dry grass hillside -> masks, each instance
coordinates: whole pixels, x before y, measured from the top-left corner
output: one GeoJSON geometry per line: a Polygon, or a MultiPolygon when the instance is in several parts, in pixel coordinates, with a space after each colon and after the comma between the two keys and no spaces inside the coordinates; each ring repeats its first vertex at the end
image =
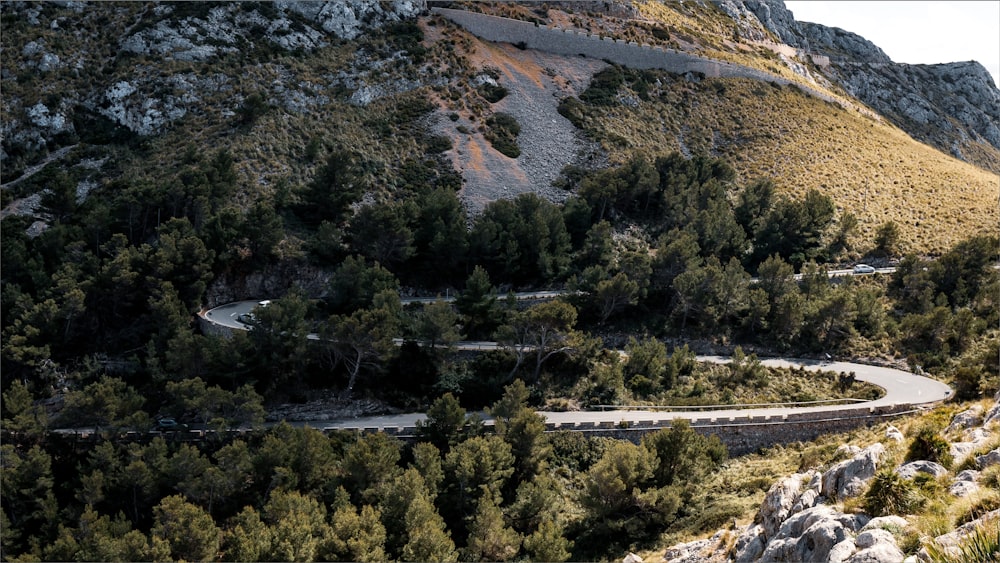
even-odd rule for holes
{"type": "Polygon", "coordinates": [[[587,112],[586,129],[603,143],[615,161],[623,160],[637,150],[653,154],[678,150],[691,153],[705,153],[729,159],[745,181],[760,176],[772,177],[785,192],[800,194],[813,187],[833,197],[840,212],[852,212],[859,218],[861,243],[870,243],[879,224],[894,220],[900,227],[904,249],[922,253],[937,254],[972,233],[995,233],[1000,219],[1000,178],[918,142],[891,125],[807,96],[793,88],[780,88],[744,79],[711,79],[696,83],[660,74],[660,87],[650,93],[650,101],[587,112]]]}

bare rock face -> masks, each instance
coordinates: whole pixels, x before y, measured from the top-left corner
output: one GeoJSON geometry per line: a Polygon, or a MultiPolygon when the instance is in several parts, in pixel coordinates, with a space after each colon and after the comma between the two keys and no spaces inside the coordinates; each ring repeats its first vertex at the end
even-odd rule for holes
{"type": "Polygon", "coordinates": [[[114,84],[105,91],[103,104],[99,111],[103,116],[141,136],[148,136],[161,132],[166,125],[180,119],[188,112],[183,106],[175,105],[172,101],[146,95],[130,82],[126,81],[121,81],[114,84]]]}
{"type": "Polygon", "coordinates": [[[875,475],[880,461],[885,452],[884,445],[877,443],[863,450],[853,458],[839,463],[824,473],[822,480],[821,494],[830,498],[842,499],[859,495],[863,492],[868,480],[875,475]]]}
{"type": "Polygon", "coordinates": [[[850,93],[875,109],[908,132],[913,137],[932,144],[958,158],[963,158],[960,149],[956,150],[951,143],[965,139],[977,140],[1000,148],[1000,93],[988,72],[982,65],[974,61],[929,65],[848,63],[834,64],[837,81],[850,93]]]}
{"type": "MultiPolygon", "coordinates": [[[[831,552],[840,543],[850,539],[852,534],[858,531],[868,521],[868,517],[863,515],[849,515],[841,513],[826,505],[819,505],[796,514],[792,516],[782,524],[776,535],[767,545],[761,557],[765,561],[829,561],[831,552]]],[[[837,549],[842,555],[846,551],[853,552],[847,545],[837,549]]]]}
{"type": "Polygon", "coordinates": [[[948,473],[948,470],[938,463],[924,460],[921,460],[908,463],[896,468],[896,472],[902,477],[908,479],[913,479],[919,473],[927,473],[935,478],[948,473]]]}
{"type": "Polygon", "coordinates": [[[860,35],[838,28],[833,28],[818,24],[806,22],[796,22],[799,33],[795,44],[814,52],[818,52],[830,57],[832,61],[842,61],[876,63],[880,64],[891,63],[891,59],[877,46],[860,35]]]}
{"type": "Polygon", "coordinates": [[[310,1],[280,0],[274,4],[281,10],[288,10],[298,13],[317,25],[325,31],[342,39],[352,40],[358,37],[366,26],[379,27],[384,24],[399,21],[406,18],[414,17],[426,9],[426,2],[422,0],[394,0],[388,3],[375,0],[343,0],[323,2],[310,1]]]}
{"type": "Polygon", "coordinates": [[[245,276],[220,276],[207,288],[204,300],[207,309],[226,303],[242,300],[284,296],[293,285],[297,285],[312,297],[322,297],[325,293],[331,273],[294,262],[283,262],[276,265],[267,272],[260,272],[245,276]]]}
{"type": "Polygon", "coordinates": [[[949,493],[957,497],[965,497],[979,491],[980,487],[978,483],[980,472],[975,470],[964,470],[955,477],[949,489],[949,493]]]}
{"type": "Polygon", "coordinates": [[[1000,91],[986,69],[980,63],[972,61],[930,65],[912,65],[893,62],[880,48],[861,36],[844,30],[813,23],[797,21],[781,0],[714,0],[715,4],[735,21],[740,35],[752,41],[768,40],[762,28],[771,32],[783,42],[805,53],[829,57],[831,64],[825,67],[826,77],[886,117],[913,137],[957,158],[967,160],[965,152],[970,143],[985,143],[1000,149],[1000,91]]]}
{"type": "Polygon", "coordinates": [[[787,43],[786,39],[781,36],[782,32],[787,33],[789,26],[795,24],[790,12],[785,7],[783,2],[770,2],[731,0],[714,0],[717,6],[737,23],[739,35],[752,41],[766,41],[770,39],[766,31],[770,31],[787,43]]]}

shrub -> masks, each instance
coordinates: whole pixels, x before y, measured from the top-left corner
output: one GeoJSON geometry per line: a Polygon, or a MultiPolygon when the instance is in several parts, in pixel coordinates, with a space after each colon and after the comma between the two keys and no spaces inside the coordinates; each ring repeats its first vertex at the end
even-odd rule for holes
{"type": "Polygon", "coordinates": [[[270,109],[270,106],[260,93],[254,92],[245,99],[239,110],[240,124],[248,126],[253,124],[270,109]]]}
{"type": "Polygon", "coordinates": [[[719,504],[713,504],[707,507],[699,513],[693,525],[694,528],[700,532],[714,531],[727,526],[733,523],[733,521],[744,516],[744,509],[737,504],[731,503],[721,503],[719,504]]]}
{"type": "Polygon", "coordinates": [[[922,505],[922,500],[913,483],[890,470],[886,470],[879,473],[874,477],[863,499],[864,510],[873,517],[905,514],[912,513],[922,505]]]}
{"type": "Polygon", "coordinates": [[[508,94],[508,90],[504,86],[485,83],[478,90],[485,100],[491,103],[496,103],[503,99],[508,94]]]}
{"type": "Polygon", "coordinates": [[[994,494],[990,494],[982,497],[974,501],[967,510],[957,516],[955,523],[956,527],[976,520],[983,517],[986,514],[995,510],[1000,509],[1000,496],[994,494]]]}
{"type": "Polygon", "coordinates": [[[925,425],[919,428],[916,435],[911,443],[906,455],[906,462],[922,460],[934,461],[950,469],[953,463],[953,457],[950,452],[950,445],[938,432],[934,425],[925,425]]]}
{"type": "Polygon", "coordinates": [[[878,227],[875,237],[875,253],[882,256],[897,256],[900,252],[900,242],[901,237],[900,230],[897,224],[891,220],[878,227]]]}
{"type": "Polygon", "coordinates": [[[577,98],[571,96],[561,99],[557,108],[558,113],[570,121],[576,128],[582,129],[586,126],[583,119],[586,108],[583,103],[577,98]]]}
{"type": "Polygon", "coordinates": [[[520,149],[515,140],[520,132],[520,126],[514,117],[505,113],[497,113],[486,119],[486,124],[489,128],[485,135],[495,149],[509,157],[516,158],[520,155],[520,149]]]}
{"type": "Polygon", "coordinates": [[[426,152],[429,154],[438,154],[450,150],[452,147],[452,141],[447,135],[433,135],[428,137],[426,142],[427,146],[426,152]]]}
{"type": "Polygon", "coordinates": [[[580,96],[580,100],[595,105],[600,105],[607,106],[616,104],[616,97],[619,89],[625,82],[625,75],[621,67],[614,65],[594,75],[588,88],[580,96]]]}

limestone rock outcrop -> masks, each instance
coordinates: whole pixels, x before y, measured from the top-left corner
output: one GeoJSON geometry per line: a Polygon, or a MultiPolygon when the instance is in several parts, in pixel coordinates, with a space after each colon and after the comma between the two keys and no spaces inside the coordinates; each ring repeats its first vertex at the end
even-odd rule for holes
{"type": "Polygon", "coordinates": [[[902,477],[908,479],[913,479],[919,473],[925,473],[935,478],[948,473],[947,469],[941,465],[932,461],[921,460],[908,463],[896,468],[896,472],[902,477]]]}
{"type": "Polygon", "coordinates": [[[853,533],[858,532],[869,520],[868,516],[843,514],[827,505],[818,505],[793,515],[781,525],[776,535],[770,540],[761,556],[762,561],[831,561],[831,552],[841,555],[841,562],[855,550],[848,550],[847,546],[835,547],[849,539],[853,533]]]}
{"type": "MultiPolygon", "coordinates": [[[[863,449],[851,444],[841,445],[833,455],[833,459],[851,458],[839,462],[823,472],[797,473],[774,483],[765,495],[753,522],[735,531],[735,542],[724,540],[733,531],[721,530],[710,538],[673,546],[665,552],[665,561],[672,563],[714,563],[723,561],[739,563],[809,561],[821,561],[841,563],[919,563],[930,561],[925,550],[909,557],[901,548],[900,539],[915,533],[906,517],[894,515],[871,518],[864,514],[847,514],[838,510],[834,502],[866,491],[870,477],[879,469],[886,451],[880,442],[863,449]]],[[[943,435],[976,441],[977,452],[990,440],[991,432],[984,426],[992,424],[990,416],[982,417],[983,408],[973,407],[954,417],[943,435]]],[[[1000,517],[999,509],[932,540],[945,550],[956,550],[959,544],[976,526],[1000,517]]],[[[979,491],[981,471],[968,469],[952,477],[948,492],[957,497],[964,497],[979,491]]],[[[905,478],[912,479],[920,472],[938,478],[950,472],[938,463],[922,460],[902,464],[892,469],[905,478]]],[[[1000,462],[1000,448],[975,458],[981,468],[1000,462]]],[[[897,428],[890,425],[886,432],[886,441],[893,441],[896,434],[903,437],[897,428]]],[[[995,405],[986,412],[997,410],[995,405]]]]}
{"type": "Polygon", "coordinates": [[[829,498],[840,499],[857,496],[863,492],[868,480],[874,477],[882,457],[885,453],[885,447],[880,443],[876,443],[859,452],[854,458],[841,462],[824,472],[822,479],[821,494],[829,498]]]}

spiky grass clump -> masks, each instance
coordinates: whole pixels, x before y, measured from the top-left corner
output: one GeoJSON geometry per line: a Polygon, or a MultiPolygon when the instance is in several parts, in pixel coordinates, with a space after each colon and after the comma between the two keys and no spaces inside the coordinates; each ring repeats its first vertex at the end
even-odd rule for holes
{"type": "Polygon", "coordinates": [[[873,479],[863,499],[863,506],[866,512],[873,516],[903,515],[915,512],[922,504],[922,499],[914,483],[902,477],[893,471],[889,470],[878,473],[873,479]]]}
{"type": "Polygon", "coordinates": [[[934,563],[979,563],[991,561],[1000,561],[1000,522],[994,519],[977,526],[961,540],[956,549],[950,549],[936,543],[931,543],[925,546],[930,559],[934,563]]]}

